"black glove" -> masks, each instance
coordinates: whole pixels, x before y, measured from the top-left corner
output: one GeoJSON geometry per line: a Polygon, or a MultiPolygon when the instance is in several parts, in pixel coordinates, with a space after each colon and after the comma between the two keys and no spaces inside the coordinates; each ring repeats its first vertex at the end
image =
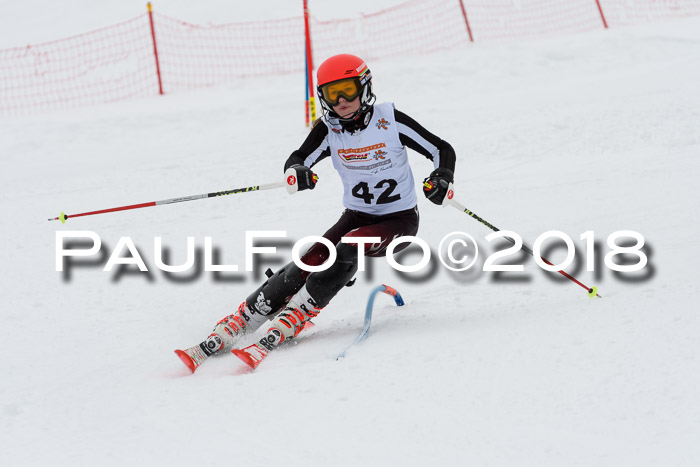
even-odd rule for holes
{"type": "Polygon", "coordinates": [[[432,202],[438,205],[441,205],[448,191],[449,186],[453,181],[454,178],[452,170],[445,168],[437,168],[423,182],[423,191],[425,196],[432,202]]]}
{"type": "Polygon", "coordinates": [[[302,191],[308,189],[314,189],[318,180],[318,176],[309,168],[303,165],[296,164],[289,167],[285,172],[285,176],[288,192],[293,193],[297,191],[302,191]]]}

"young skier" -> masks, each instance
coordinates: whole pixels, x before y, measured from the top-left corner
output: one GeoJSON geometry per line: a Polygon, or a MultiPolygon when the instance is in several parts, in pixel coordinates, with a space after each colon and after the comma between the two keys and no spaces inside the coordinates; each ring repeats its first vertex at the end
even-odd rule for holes
{"type": "MultiPolygon", "coordinates": [[[[453,178],[456,154],[448,143],[429,132],[407,115],[395,109],[393,103],[375,104],[370,70],[362,59],[352,55],[342,54],[331,57],[322,63],[317,72],[317,94],[325,113],[317,122],[300,148],[291,154],[284,165],[285,177],[293,192],[315,188],[318,178],[311,168],[322,160],[330,157],[342,180],[344,188],[343,203],[345,210],[338,221],[323,236],[335,245],[336,261],[325,271],[308,273],[291,262],[273,274],[239,306],[237,311],[218,322],[210,336],[200,344],[176,353],[193,372],[211,354],[231,351],[254,368],[270,351],[283,342],[297,336],[309,320],[318,314],[353,277],[358,267],[358,251],[372,257],[385,256],[386,247],[397,237],[416,235],[419,219],[413,175],[408,162],[406,146],[433,161],[434,169],[424,181],[423,190],[426,197],[435,204],[441,205],[453,178]],[[272,321],[266,335],[258,342],[242,350],[232,349],[242,335],[255,331],[268,320],[272,321]],[[359,248],[358,243],[341,243],[341,237],[375,237],[379,241],[359,248]]],[[[309,266],[322,265],[331,255],[326,246],[317,242],[300,259],[309,266]]],[[[399,251],[409,244],[403,243],[394,251],[399,251]]]]}

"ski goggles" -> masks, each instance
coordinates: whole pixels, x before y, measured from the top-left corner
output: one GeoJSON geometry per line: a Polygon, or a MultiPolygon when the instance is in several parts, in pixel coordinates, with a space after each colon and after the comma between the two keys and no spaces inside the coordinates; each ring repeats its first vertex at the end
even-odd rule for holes
{"type": "Polygon", "coordinates": [[[322,97],[330,106],[336,106],[339,102],[339,98],[343,97],[348,101],[352,101],[360,94],[361,88],[360,82],[358,78],[354,77],[340,80],[325,84],[320,87],[322,97]]]}

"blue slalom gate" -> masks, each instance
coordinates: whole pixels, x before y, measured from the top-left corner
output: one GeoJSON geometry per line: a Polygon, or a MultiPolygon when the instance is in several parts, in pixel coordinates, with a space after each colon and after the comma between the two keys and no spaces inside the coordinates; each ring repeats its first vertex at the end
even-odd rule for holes
{"type": "Polygon", "coordinates": [[[340,354],[335,358],[338,360],[345,357],[346,352],[354,345],[364,340],[368,335],[370,328],[374,301],[377,294],[381,292],[392,296],[397,306],[403,306],[405,303],[399,292],[395,289],[389,286],[383,284],[373,289],[370,293],[366,308],[363,328],[361,332],[355,340],[340,354]]]}

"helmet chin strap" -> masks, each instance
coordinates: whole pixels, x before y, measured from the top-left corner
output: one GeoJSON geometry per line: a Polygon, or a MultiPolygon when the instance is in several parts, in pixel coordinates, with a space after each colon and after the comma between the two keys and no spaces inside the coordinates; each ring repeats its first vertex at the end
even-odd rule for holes
{"type": "Polygon", "coordinates": [[[339,116],[338,114],[331,110],[328,112],[329,118],[334,120],[343,127],[347,126],[349,127],[356,126],[358,130],[360,127],[367,126],[371,116],[373,105],[373,104],[364,104],[355,112],[351,116],[344,118],[339,116]],[[359,122],[360,118],[364,118],[364,122],[359,122]]]}
{"type": "Polygon", "coordinates": [[[365,109],[363,108],[366,106],[361,106],[361,107],[349,116],[347,117],[342,117],[332,111],[331,113],[335,116],[333,117],[340,121],[338,122],[351,122],[357,120],[361,115],[365,109]]]}

